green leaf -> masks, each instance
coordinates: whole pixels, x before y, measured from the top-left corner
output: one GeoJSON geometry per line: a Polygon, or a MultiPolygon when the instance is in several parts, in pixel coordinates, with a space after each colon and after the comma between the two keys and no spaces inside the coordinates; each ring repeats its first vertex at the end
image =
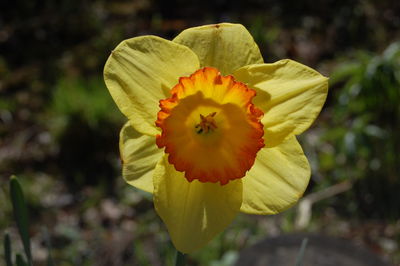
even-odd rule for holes
{"type": "Polygon", "coordinates": [[[11,248],[11,243],[10,238],[8,234],[9,233],[5,233],[4,242],[4,250],[6,265],[8,266],[12,266],[12,262],[11,259],[12,255],[11,248]]]}
{"type": "Polygon", "coordinates": [[[361,65],[357,62],[346,62],[335,69],[335,70],[330,76],[329,81],[330,85],[332,85],[342,81],[344,81],[350,77],[354,76],[357,72],[360,66],[361,65]]]}
{"type": "Polygon", "coordinates": [[[16,254],[16,265],[19,266],[28,266],[28,265],[23,258],[21,254],[16,254]]]}
{"type": "Polygon", "coordinates": [[[22,189],[16,177],[17,176],[11,176],[10,183],[10,189],[11,197],[13,208],[14,215],[16,220],[18,229],[22,240],[25,253],[28,260],[28,264],[32,266],[32,261],[30,245],[30,238],[28,230],[28,214],[26,205],[22,189]]]}

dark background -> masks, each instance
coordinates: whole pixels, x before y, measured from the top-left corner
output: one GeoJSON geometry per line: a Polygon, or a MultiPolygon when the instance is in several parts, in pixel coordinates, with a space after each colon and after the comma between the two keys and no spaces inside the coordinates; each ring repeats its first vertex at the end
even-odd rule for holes
{"type": "Polygon", "coordinates": [[[88,1],[68,0],[18,1],[0,1],[0,231],[8,230],[18,244],[8,191],[8,178],[15,173],[23,185],[29,204],[34,257],[37,265],[43,265],[47,254],[43,238],[43,228],[47,228],[51,237],[53,255],[56,265],[171,265],[173,253],[165,228],[154,211],[150,195],[136,190],[122,182],[118,151],[118,133],[125,120],[116,107],[103,83],[102,70],[110,51],[122,40],[139,35],[151,34],[171,39],[187,27],[222,22],[241,23],[252,33],[267,63],[288,57],[315,68],[330,78],[330,90],[326,106],[312,128],[301,136],[300,140],[311,163],[313,174],[306,196],[321,191],[327,198],[317,200],[313,206],[310,221],[304,226],[295,225],[300,213],[294,208],[274,217],[240,215],[228,229],[205,248],[190,257],[189,264],[197,265],[230,265],[240,250],[265,237],[300,231],[326,234],[348,239],[391,261],[394,265],[400,265],[400,196],[400,154],[400,3],[394,0],[366,1],[329,0],[325,1],[235,1],[217,0],[213,2],[184,0],[88,1]],[[341,193],[328,197],[327,191],[336,191],[334,185],[347,184],[341,193]]]}

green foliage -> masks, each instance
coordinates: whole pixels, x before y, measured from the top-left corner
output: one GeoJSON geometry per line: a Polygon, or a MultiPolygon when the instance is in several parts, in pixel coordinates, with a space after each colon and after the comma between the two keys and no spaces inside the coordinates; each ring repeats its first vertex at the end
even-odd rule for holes
{"type": "Polygon", "coordinates": [[[68,123],[71,118],[78,114],[82,118],[93,128],[100,127],[102,121],[122,121],[122,116],[116,107],[109,93],[104,84],[102,77],[96,76],[97,77],[85,78],[76,78],[66,77],[58,82],[53,92],[52,103],[49,110],[49,115],[57,120],[55,124],[60,126],[68,123]]]}
{"type": "MultiPolygon", "coordinates": [[[[29,227],[28,212],[23,191],[21,186],[16,176],[11,176],[10,181],[10,195],[13,208],[14,216],[17,225],[18,231],[22,241],[25,254],[27,260],[26,262],[24,258],[20,253],[16,253],[15,260],[16,266],[29,266],[33,265],[32,257],[29,231],[29,227]]],[[[4,239],[4,250],[6,265],[11,266],[13,265],[12,260],[12,254],[11,243],[9,235],[6,232],[4,239]]],[[[52,266],[53,264],[52,259],[49,254],[47,266],[52,266]]],[[[50,247],[49,241],[47,245],[49,249],[50,247]]],[[[49,252],[50,255],[50,249],[49,252]]]]}
{"type": "Polygon", "coordinates": [[[118,132],[125,119],[117,108],[108,91],[101,76],[95,76],[88,78],[79,78],[68,76],[58,81],[52,94],[52,100],[42,121],[48,126],[49,130],[56,141],[60,155],[57,158],[57,167],[61,170],[61,174],[70,189],[76,191],[81,189],[86,185],[96,185],[101,184],[110,194],[114,186],[112,185],[113,179],[109,177],[115,176],[116,169],[112,154],[116,152],[118,148],[118,132]]]}
{"type": "MultiPolygon", "coordinates": [[[[396,158],[400,140],[396,133],[400,120],[400,92],[399,88],[400,80],[400,70],[399,43],[389,46],[382,56],[370,56],[363,54],[359,56],[357,63],[346,65],[338,69],[332,77],[332,83],[344,82],[344,86],[337,98],[338,102],[334,110],[333,117],[335,124],[346,125],[346,130],[339,131],[340,139],[344,140],[339,150],[345,157],[345,162],[352,161],[374,172],[384,168],[390,170],[387,174],[393,178],[396,173],[398,158],[396,158]]],[[[352,175],[357,178],[362,176],[366,173],[359,172],[352,175]]]]}
{"type": "Polygon", "coordinates": [[[322,125],[323,130],[318,157],[321,176],[332,177],[334,179],[326,179],[322,183],[351,179],[356,183],[349,201],[356,204],[356,209],[350,210],[351,204],[344,204],[343,209],[363,215],[374,215],[394,218],[399,217],[398,207],[400,203],[397,195],[400,184],[398,177],[400,170],[400,63],[400,43],[393,43],[380,55],[372,55],[368,53],[358,53],[353,60],[342,63],[331,76],[330,82],[333,106],[327,110],[331,116],[331,120],[322,125]],[[380,209],[379,206],[386,206],[380,209]]]}
{"type": "MultiPolygon", "coordinates": [[[[24,196],[20,185],[16,177],[12,176],[10,180],[10,191],[12,203],[13,207],[14,215],[21,238],[23,245],[26,257],[28,261],[28,265],[32,265],[32,260],[30,244],[30,238],[28,228],[29,223],[28,218],[28,214],[24,196]]],[[[21,257],[21,263],[26,263],[22,259],[21,257]]],[[[17,259],[18,266],[19,264],[17,259]]],[[[18,254],[17,257],[18,259],[18,254]]]]}

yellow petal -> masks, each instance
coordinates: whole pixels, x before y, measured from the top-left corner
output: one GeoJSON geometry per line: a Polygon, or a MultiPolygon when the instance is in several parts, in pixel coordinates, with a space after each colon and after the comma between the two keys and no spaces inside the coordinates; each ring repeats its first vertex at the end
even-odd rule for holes
{"type": "Polygon", "coordinates": [[[240,211],[251,214],[275,214],[283,211],[294,205],[303,194],[309,182],[310,176],[310,167],[300,145],[294,136],[275,147],[271,148],[264,148],[259,151],[254,165],[243,179],[243,202],[240,211]]]}
{"type": "Polygon", "coordinates": [[[208,25],[186,29],[176,37],[173,41],[184,45],[188,47],[196,53],[200,59],[201,67],[207,67],[205,66],[216,67],[223,75],[230,74],[235,70],[239,68],[250,64],[263,63],[263,59],[257,45],[252,37],[245,27],[239,24],[222,23],[220,24],[208,25]]]}
{"type": "Polygon", "coordinates": [[[191,253],[204,246],[214,237],[228,226],[237,214],[240,208],[242,197],[242,182],[240,179],[229,182],[229,184],[223,186],[215,183],[202,183],[196,180],[188,182],[183,173],[175,170],[173,166],[169,164],[166,156],[157,164],[154,176],[154,202],[156,210],[166,225],[172,241],[177,249],[184,253],[191,253]]]}
{"type": "Polygon", "coordinates": [[[179,77],[188,75],[199,69],[199,64],[197,56],[189,49],[182,45],[153,36],[145,36],[129,39],[121,42],[111,54],[106,63],[104,70],[104,76],[105,82],[114,100],[122,113],[126,115],[135,129],[144,134],[155,135],[159,132],[154,123],[157,118],[159,100],[169,97],[169,90],[178,83],[179,77]]]}
{"type": "Polygon", "coordinates": [[[152,193],[153,191],[153,173],[156,165],[162,156],[163,151],[156,146],[155,141],[155,137],[144,135],[138,132],[127,122],[123,127],[120,133],[120,154],[122,162],[122,173],[123,177],[128,184],[145,191],[152,193]]]}
{"type": "Polygon", "coordinates": [[[291,60],[282,60],[272,64],[262,64],[246,66],[240,69],[234,73],[235,78],[240,81],[245,83],[250,87],[256,89],[258,95],[253,99],[253,103],[265,113],[262,122],[264,125],[264,140],[267,147],[272,147],[280,143],[287,138],[301,133],[311,125],[319,113],[327,97],[328,85],[328,79],[320,74],[316,71],[306,66],[291,60]]]}

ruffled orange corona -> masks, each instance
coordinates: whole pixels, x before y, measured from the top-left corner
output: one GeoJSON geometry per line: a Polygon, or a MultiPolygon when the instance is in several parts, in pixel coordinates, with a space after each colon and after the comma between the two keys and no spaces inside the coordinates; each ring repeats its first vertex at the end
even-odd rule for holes
{"type": "Polygon", "coordinates": [[[202,182],[218,182],[222,185],[226,184],[231,180],[244,177],[246,173],[253,165],[258,151],[264,146],[263,135],[263,126],[260,121],[263,115],[262,111],[253,105],[252,100],[256,93],[253,89],[248,88],[245,84],[235,81],[232,75],[222,76],[216,68],[207,67],[198,70],[189,77],[181,77],[178,84],[171,91],[171,97],[160,101],[160,109],[156,125],[162,129],[162,134],[157,136],[157,144],[159,148],[165,147],[169,163],[173,164],[176,170],[184,173],[188,181],[198,180],[202,182]]]}

